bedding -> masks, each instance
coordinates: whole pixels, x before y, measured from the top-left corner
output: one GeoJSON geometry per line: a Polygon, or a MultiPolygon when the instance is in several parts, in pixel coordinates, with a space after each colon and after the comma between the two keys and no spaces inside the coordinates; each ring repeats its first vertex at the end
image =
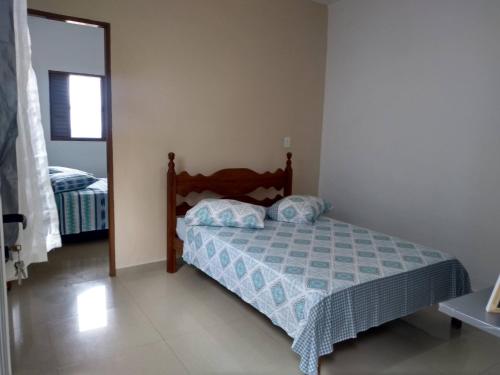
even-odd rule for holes
{"type": "Polygon", "coordinates": [[[286,222],[301,224],[313,224],[316,220],[319,217],[330,209],[331,207],[328,203],[321,198],[313,196],[297,195],[291,195],[280,200],[267,209],[267,214],[272,220],[286,222]]]}
{"type": "Polygon", "coordinates": [[[49,166],[49,174],[62,173],[72,173],[86,175],[91,175],[93,174],[76,169],[67,167],[55,166],[49,166]]]}
{"type": "Polygon", "coordinates": [[[325,217],[321,217],[313,224],[299,224],[266,220],[264,229],[249,229],[222,227],[187,226],[179,217],[177,228],[178,236],[184,240],[183,260],[201,270],[271,319],[274,324],[282,328],[293,340],[292,348],[300,357],[300,369],[307,374],[317,374],[318,357],[332,352],[334,344],[356,336],[360,332],[412,313],[422,308],[470,292],[470,284],[468,274],[460,262],[448,254],[406,241],[325,217]]]}
{"type": "Polygon", "coordinates": [[[186,224],[191,225],[217,226],[247,228],[263,228],[266,211],[264,207],[229,199],[220,199],[212,198],[210,199],[203,199],[187,212],[184,219],[186,224]]]}
{"type": "Polygon", "coordinates": [[[59,216],[60,230],[61,235],[66,235],[108,229],[108,188],[107,179],[105,178],[96,181],[83,189],[54,193],[59,216]]]}
{"type": "Polygon", "coordinates": [[[96,182],[98,179],[91,174],[78,170],[68,168],[60,167],[49,167],[49,174],[52,187],[54,193],[59,193],[76,190],[83,189],[96,182]]]}

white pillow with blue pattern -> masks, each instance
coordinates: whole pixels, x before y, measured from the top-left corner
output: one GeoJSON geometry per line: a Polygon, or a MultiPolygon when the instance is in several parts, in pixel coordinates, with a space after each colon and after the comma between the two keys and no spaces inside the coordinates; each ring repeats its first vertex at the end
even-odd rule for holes
{"type": "Polygon", "coordinates": [[[228,199],[203,199],[186,213],[184,220],[186,225],[213,226],[219,226],[260,229],[264,227],[264,222],[266,211],[264,207],[228,199]]]}
{"type": "Polygon", "coordinates": [[[55,166],[49,166],[49,174],[62,173],[70,173],[81,174],[85,174],[89,175],[91,173],[86,172],[76,169],[67,167],[55,166]]]}
{"type": "Polygon", "coordinates": [[[68,168],[62,167],[49,167],[49,175],[53,191],[56,193],[78,190],[86,188],[98,180],[99,179],[89,173],[75,169],[68,168]]]}
{"type": "Polygon", "coordinates": [[[331,205],[323,199],[315,196],[297,195],[293,195],[284,198],[274,204],[268,208],[267,213],[268,217],[276,221],[287,222],[299,224],[313,224],[317,219],[320,216],[331,209],[331,205]]]}

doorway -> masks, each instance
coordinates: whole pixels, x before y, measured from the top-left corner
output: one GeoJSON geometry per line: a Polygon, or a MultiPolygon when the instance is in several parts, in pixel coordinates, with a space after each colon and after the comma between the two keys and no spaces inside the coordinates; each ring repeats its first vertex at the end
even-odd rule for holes
{"type": "MultiPolygon", "coordinates": [[[[50,164],[56,164],[49,172],[59,173],[58,166],[84,171],[98,179],[107,181],[97,181],[89,188],[98,195],[87,202],[83,193],[56,194],[60,223],[60,230],[63,235],[63,242],[72,244],[91,239],[107,238],[108,275],[112,277],[116,275],[115,250],[115,235],[113,173],[112,111],[111,88],[110,23],[46,12],[32,9],[28,9],[29,22],[47,28],[49,34],[54,32],[54,28],[66,28],[58,45],[51,45],[61,52],[61,56],[80,61],[87,59],[92,67],[77,68],[61,63],[51,67],[41,65],[49,98],[44,101],[41,96],[42,116],[49,120],[44,123],[50,164]],[[86,54],[77,48],[72,56],[61,44],[67,42],[74,45],[79,42],[70,39],[72,31],[88,40],[94,38],[95,43],[90,43],[93,49],[86,54]],[[97,55],[101,61],[90,61],[87,55],[97,55]],[[39,25],[44,21],[53,25],[39,25]],[[72,108],[65,113],[61,108],[72,108]],[[101,111],[91,111],[99,106],[101,111]],[[87,126],[90,121],[97,126],[87,126]],[[82,97],[81,92],[91,94],[82,97]],[[80,52],[79,57],[73,55],[80,52]],[[96,116],[101,120],[96,122],[96,116]],[[71,202],[78,199],[78,203],[71,202]]],[[[40,47],[43,55],[53,57],[54,53],[48,53],[47,46],[36,46],[37,38],[32,32],[33,66],[37,72],[36,56],[37,48],[40,47]]],[[[52,39],[48,34],[47,39],[52,39]]]]}
{"type": "Polygon", "coordinates": [[[49,262],[30,264],[29,275],[21,287],[14,286],[8,294],[11,359],[14,372],[29,371],[55,373],[52,367],[55,363],[64,365],[73,360],[66,342],[59,337],[54,339],[57,329],[70,321],[75,323],[75,331],[84,333],[107,326],[108,307],[112,306],[117,281],[107,276],[116,276],[115,250],[112,127],[110,49],[110,26],[108,23],[28,9],[28,25],[31,33],[32,63],[37,78],[42,119],[49,163],[49,173],[55,197],[64,247],[50,251],[49,262]]]}

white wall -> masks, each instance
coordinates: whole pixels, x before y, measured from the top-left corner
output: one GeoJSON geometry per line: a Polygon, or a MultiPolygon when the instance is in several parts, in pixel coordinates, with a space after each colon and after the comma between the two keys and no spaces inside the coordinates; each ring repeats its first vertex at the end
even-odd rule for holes
{"type": "Polygon", "coordinates": [[[500,271],[500,0],[344,0],[329,6],[329,24],[326,91],[320,179],[320,193],[334,203],[336,217],[405,238],[455,254],[468,268],[475,288],[492,284],[500,271]]]}
{"type": "Polygon", "coordinates": [[[32,42],[32,57],[33,65],[37,78],[41,105],[42,121],[44,127],[49,163],[51,165],[66,166],[88,171],[99,177],[106,177],[106,142],[86,141],[50,141],[50,117],[48,71],[51,70],[104,75],[105,71],[104,48],[104,36],[103,29],[77,25],[35,17],[28,18],[32,42]]]}

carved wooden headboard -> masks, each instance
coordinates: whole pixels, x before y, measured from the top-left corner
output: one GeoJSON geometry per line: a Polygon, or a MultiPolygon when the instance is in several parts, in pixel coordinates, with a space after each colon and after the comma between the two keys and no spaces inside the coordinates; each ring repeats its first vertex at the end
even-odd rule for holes
{"type": "Polygon", "coordinates": [[[245,202],[268,207],[284,197],[291,195],[293,173],[291,163],[292,154],[287,152],[286,168],[270,172],[258,173],[252,170],[244,168],[232,168],[219,170],[208,177],[200,174],[192,175],[185,171],[177,174],[175,170],[175,153],[168,153],[169,160],[167,178],[167,272],[174,273],[177,269],[177,254],[182,253],[183,243],[176,235],[177,217],[185,214],[192,206],[185,201],[177,205],[177,196],[184,198],[192,192],[201,193],[207,191],[220,195],[224,199],[233,199],[245,202]],[[273,188],[279,191],[283,190],[283,195],[279,194],[273,197],[260,200],[248,195],[259,188],[269,189],[273,188]]]}

